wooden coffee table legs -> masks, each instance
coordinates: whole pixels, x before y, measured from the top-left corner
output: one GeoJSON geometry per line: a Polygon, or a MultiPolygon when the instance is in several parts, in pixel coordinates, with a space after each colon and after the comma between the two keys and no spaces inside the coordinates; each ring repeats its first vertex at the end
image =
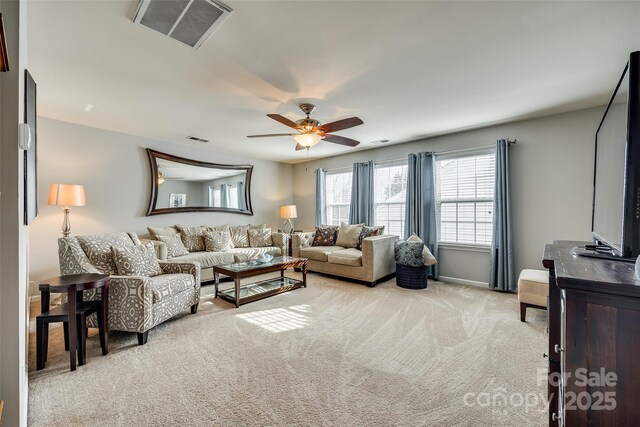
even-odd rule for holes
{"type": "Polygon", "coordinates": [[[240,305],[240,290],[241,280],[239,276],[234,277],[235,293],[235,303],[237,309],[240,305]]]}

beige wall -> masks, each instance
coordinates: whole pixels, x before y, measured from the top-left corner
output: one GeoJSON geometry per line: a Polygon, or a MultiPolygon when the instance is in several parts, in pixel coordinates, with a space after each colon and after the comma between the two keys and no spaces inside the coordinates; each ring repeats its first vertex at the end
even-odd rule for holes
{"type": "Polygon", "coordinates": [[[30,231],[30,281],[37,281],[58,273],[57,244],[63,217],[62,208],[47,205],[48,188],[51,183],[65,183],[84,184],[86,193],[86,207],[71,208],[72,235],[121,231],[132,231],[145,235],[147,225],[158,226],[172,225],[177,223],[185,225],[266,223],[277,229],[281,223],[278,214],[279,205],[293,203],[292,165],[250,158],[202,147],[201,143],[176,143],[155,140],[39,117],[39,165],[38,189],[40,212],[30,231]],[[188,213],[146,216],[150,192],[150,174],[146,148],[204,161],[232,164],[254,164],[251,193],[254,216],[225,213],[188,213]]]}
{"type": "MultiPolygon", "coordinates": [[[[541,256],[544,244],[555,239],[590,239],[593,174],[594,134],[604,108],[595,108],[574,112],[495,126],[437,137],[409,143],[389,146],[313,161],[307,167],[306,163],[296,165],[294,169],[294,192],[299,215],[295,226],[312,230],[315,219],[315,168],[322,167],[329,169],[349,166],[353,163],[372,159],[379,161],[406,157],[408,153],[424,151],[441,151],[490,145],[500,138],[516,138],[518,142],[511,150],[511,173],[516,275],[523,268],[541,269],[541,256]]],[[[487,283],[489,272],[489,253],[484,252],[450,249],[443,249],[440,255],[440,275],[487,283]]]]}

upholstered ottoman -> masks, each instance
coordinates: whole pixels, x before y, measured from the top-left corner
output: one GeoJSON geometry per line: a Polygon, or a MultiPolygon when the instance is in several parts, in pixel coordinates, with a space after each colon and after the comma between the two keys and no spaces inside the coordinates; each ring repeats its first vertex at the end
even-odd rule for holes
{"type": "Polygon", "coordinates": [[[549,290],[548,282],[549,278],[548,272],[543,270],[525,269],[521,271],[518,281],[518,298],[520,305],[520,320],[524,323],[526,316],[526,311],[527,307],[542,309],[546,310],[549,290]]]}

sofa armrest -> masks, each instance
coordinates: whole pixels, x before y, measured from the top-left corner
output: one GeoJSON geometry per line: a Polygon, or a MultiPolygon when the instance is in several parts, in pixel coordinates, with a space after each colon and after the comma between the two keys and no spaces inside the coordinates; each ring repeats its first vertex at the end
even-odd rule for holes
{"type": "Polygon", "coordinates": [[[400,237],[393,235],[384,235],[364,238],[362,242],[362,258],[363,266],[371,275],[371,281],[375,281],[379,279],[395,272],[394,243],[400,237]]]}
{"type": "Polygon", "coordinates": [[[196,289],[199,295],[200,290],[201,280],[201,267],[200,263],[196,262],[159,262],[160,266],[164,274],[190,274],[194,276],[196,289]]]}
{"type": "Polygon", "coordinates": [[[109,316],[108,321],[109,329],[132,332],[144,332],[154,326],[153,305],[153,287],[149,278],[141,276],[111,276],[109,287],[109,316]]]}
{"type": "Polygon", "coordinates": [[[146,243],[152,243],[155,251],[156,252],[156,256],[159,261],[166,261],[168,258],[168,253],[166,243],[160,241],[148,239],[141,239],[141,243],[145,244],[146,243]]]}
{"type": "Polygon", "coordinates": [[[303,233],[296,233],[291,235],[292,241],[292,257],[299,257],[301,248],[310,246],[313,241],[316,232],[305,232],[303,233]]]}

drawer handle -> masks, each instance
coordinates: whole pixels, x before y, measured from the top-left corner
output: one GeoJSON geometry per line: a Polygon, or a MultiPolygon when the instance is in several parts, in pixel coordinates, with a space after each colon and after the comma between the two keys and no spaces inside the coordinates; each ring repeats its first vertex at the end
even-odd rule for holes
{"type": "Polygon", "coordinates": [[[562,417],[556,413],[552,413],[552,420],[559,423],[562,419],[562,417]]]}
{"type": "Polygon", "coordinates": [[[558,353],[562,352],[565,350],[557,344],[555,344],[554,349],[555,352],[558,353]]]}

